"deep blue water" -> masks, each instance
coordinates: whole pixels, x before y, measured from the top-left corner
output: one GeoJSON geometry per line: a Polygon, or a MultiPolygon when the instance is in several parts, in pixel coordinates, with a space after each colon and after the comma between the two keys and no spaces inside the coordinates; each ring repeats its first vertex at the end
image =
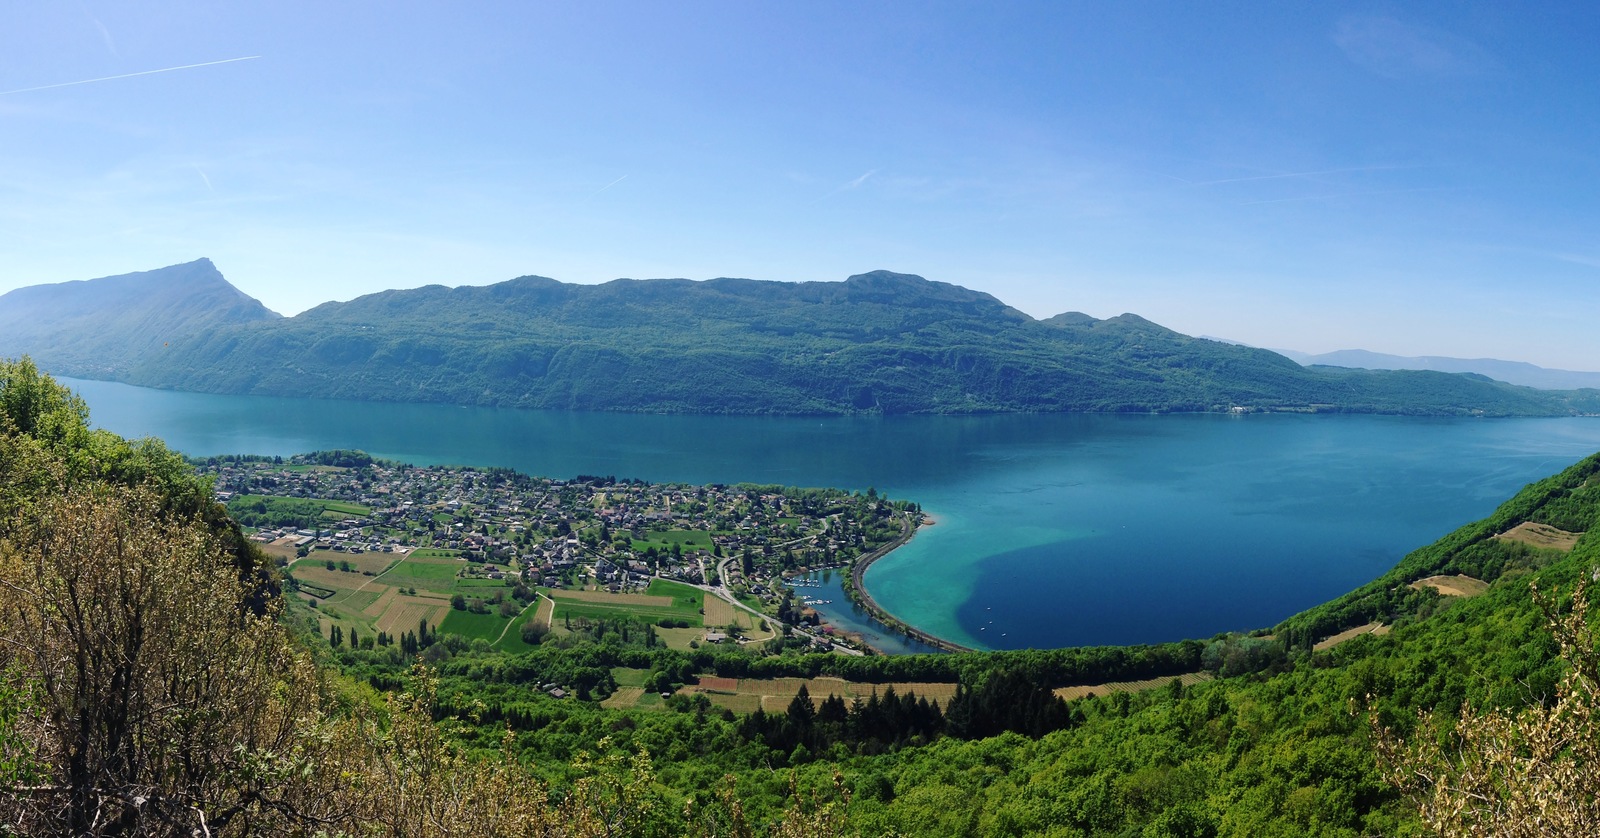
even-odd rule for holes
{"type": "MultiPolygon", "coordinates": [[[[680,416],[554,412],[180,393],[65,379],[88,400],[94,423],[127,436],[158,436],[186,454],[290,454],[342,446],[412,463],[494,465],[560,478],[584,473],[692,483],[748,481],[867,489],[917,501],[939,521],[868,571],[867,584],[879,602],[903,620],[962,644],[995,648],[1153,642],[1263,626],[1371,580],[1408,552],[1487,512],[1523,486],[1600,449],[1600,419],[1499,420],[1287,415],[884,417],[825,418],[680,416]]],[[[829,608],[842,623],[852,619],[847,602],[829,608]]]]}

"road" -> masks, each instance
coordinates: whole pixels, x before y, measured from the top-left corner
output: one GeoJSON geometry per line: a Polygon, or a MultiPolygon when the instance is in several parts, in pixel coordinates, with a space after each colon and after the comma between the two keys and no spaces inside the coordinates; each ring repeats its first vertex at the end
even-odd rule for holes
{"type": "MultiPolygon", "coordinates": [[[[770,625],[776,625],[777,621],[739,601],[723,582],[727,578],[726,567],[733,557],[725,557],[717,565],[718,585],[702,584],[694,586],[729,603],[736,608],[743,610],[760,619],[767,620],[770,625]]],[[[839,645],[830,638],[820,637],[810,631],[797,626],[791,626],[791,631],[813,643],[824,642],[833,644],[833,651],[850,656],[863,656],[864,652],[839,645]]],[[[710,579],[706,572],[704,556],[699,559],[703,579],[710,579]]]]}

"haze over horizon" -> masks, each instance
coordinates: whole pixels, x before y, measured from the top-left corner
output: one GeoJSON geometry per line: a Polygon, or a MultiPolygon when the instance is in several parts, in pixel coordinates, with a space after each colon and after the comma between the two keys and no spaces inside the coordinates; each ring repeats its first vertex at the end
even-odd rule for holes
{"type": "Polygon", "coordinates": [[[1600,303],[1597,184],[1595,10],[1562,6],[1328,7],[978,6],[905,7],[592,4],[579,9],[281,4],[253,10],[178,2],[159,11],[94,2],[0,10],[0,289],[123,274],[210,256],[233,284],[282,314],[390,288],[493,283],[531,273],[584,284],[626,276],[834,281],[881,267],[984,291],[1038,318],[1076,309],[1103,318],[1130,311],[1182,332],[1316,353],[1355,347],[1404,356],[1494,357],[1568,370],[1600,369],[1600,347],[1583,315],[1600,303]]]}

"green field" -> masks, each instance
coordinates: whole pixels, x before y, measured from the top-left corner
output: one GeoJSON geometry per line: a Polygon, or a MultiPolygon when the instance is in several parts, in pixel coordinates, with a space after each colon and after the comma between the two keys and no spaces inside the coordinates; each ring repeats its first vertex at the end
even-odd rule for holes
{"type": "Polygon", "coordinates": [[[669,580],[656,578],[652,580],[646,592],[649,596],[668,597],[672,598],[675,607],[688,608],[698,612],[703,598],[706,594],[702,591],[690,585],[669,580]]]}
{"type": "Polygon", "coordinates": [[[614,680],[618,686],[628,686],[643,687],[650,672],[644,669],[633,669],[622,667],[614,667],[611,671],[614,680]]]}
{"type": "Polygon", "coordinates": [[[230,509],[252,507],[259,503],[269,508],[286,505],[303,506],[312,506],[320,508],[324,517],[332,517],[340,519],[351,516],[365,516],[371,513],[370,507],[342,501],[313,498],[299,498],[282,496],[242,494],[234,496],[229,502],[230,509]]]}
{"type": "Polygon", "coordinates": [[[658,551],[670,552],[674,544],[680,545],[686,551],[694,549],[704,549],[708,551],[713,548],[712,537],[718,533],[699,530],[672,530],[663,532],[651,532],[646,539],[631,539],[631,549],[636,552],[642,552],[653,545],[658,551]]]}
{"type": "Polygon", "coordinates": [[[589,591],[554,591],[550,594],[555,601],[552,628],[562,627],[568,619],[612,620],[622,618],[630,618],[653,624],[663,619],[682,620],[696,628],[675,630],[693,632],[698,636],[704,624],[701,608],[704,592],[686,585],[656,578],[645,594],[613,594],[589,591]]]}
{"type": "Polygon", "coordinates": [[[456,562],[442,563],[427,561],[415,561],[409,556],[407,559],[392,567],[384,577],[390,584],[411,585],[438,590],[448,590],[454,586],[457,572],[461,566],[456,562]]]}
{"type": "Polygon", "coordinates": [[[658,608],[634,605],[574,601],[557,597],[555,620],[561,622],[567,619],[587,618],[593,620],[612,620],[622,618],[635,618],[652,624],[664,618],[685,620],[692,626],[703,626],[702,616],[695,612],[686,613],[681,610],[668,607],[658,608]]]}
{"type": "Polygon", "coordinates": [[[516,583],[517,579],[511,576],[504,579],[476,578],[461,578],[456,580],[454,584],[455,589],[469,593],[473,593],[472,589],[479,589],[477,593],[482,593],[481,589],[488,588],[493,589],[510,587],[516,583]]]}
{"type": "Polygon", "coordinates": [[[452,633],[475,639],[483,639],[492,643],[500,636],[508,621],[493,611],[485,614],[474,614],[468,611],[452,609],[439,627],[440,633],[452,633]]]}
{"type": "Polygon", "coordinates": [[[524,624],[537,618],[541,604],[547,602],[542,599],[536,599],[532,605],[526,608],[510,621],[510,625],[499,642],[494,644],[495,649],[513,654],[531,650],[536,647],[524,642],[521,638],[521,629],[524,624]]]}
{"type": "Polygon", "coordinates": [[[460,551],[455,550],[428,548],[422,548],[413,551],[410,555],[416,558],[447,558],[454,559],[460,557],[460,551]]]}

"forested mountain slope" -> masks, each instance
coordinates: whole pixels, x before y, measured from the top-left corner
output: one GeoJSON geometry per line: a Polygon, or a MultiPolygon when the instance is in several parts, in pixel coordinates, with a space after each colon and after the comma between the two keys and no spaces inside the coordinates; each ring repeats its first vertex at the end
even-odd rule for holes
{"type": "MultiPolygon", "coordinates": [[[[234,305],[208,319],[148,323],[141,329],[103,326],[115,305],[97,303],[94,316],[58,315],[12,337],[10,351],[28,351],[56,372],[183,390],[565,409],[721,413],[955,413],[1033,411],[1204,411],[1243,408],[1467,415],[1560,415],[1600,411],[1600,391],[1541,392],[1468,376],[1421,372],[1365,372],[1307,369],[1275,353],[1180,335],[1131,314],[1100,321],[1077,313],[1038,321],[984,293],[881,270],[836,282],[619,280],[589,287],[529,276],[492,285],[386,291],[342,303],[328,303],[291,318],[256,317],[234,305]]],[[[146,282],[195,281],[195,301],[221,277],[198,277],[193,263],[146,274],[146,282]]],[[[0,319],[18,323],[28,318],[26,288],[0,299],[0,319]]]]}
{"type": "Polygon", "coordinates": [[[24,287],[0,296],[0,358],[29,354],[38,362],[61,373],[96,378],[113,378],[125,373],[134,363],[157,359],[183,340],[233,325],[278,319],[278,315],[231,285],[207,258],[156,270],[91,280],[24,287]]]}

